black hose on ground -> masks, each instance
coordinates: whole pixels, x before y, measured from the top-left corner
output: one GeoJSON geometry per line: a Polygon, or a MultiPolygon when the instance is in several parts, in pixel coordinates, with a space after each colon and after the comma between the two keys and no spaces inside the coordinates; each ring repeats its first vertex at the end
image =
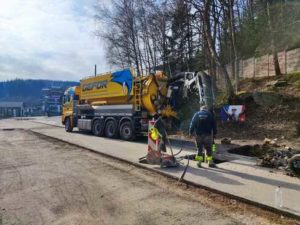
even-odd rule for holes
{"type": "MultiPolygon", "coordinates": [[[[186,165],[181,176],[178,180],[178,183],[182,182],[189,166],[190,157],[189,157],[186,155],[185,157],[187,157],[187,161],[188,160],[186,165]]],[[[171,153],[172,151],[172,155],[174,158],[175,161],[175,156],[180,154],[182,152],[184,145],[185,141],[183,140],[182,142],[181,149],[175,154],[174,155],[172,150],[171,153]]],[[[171,149],[172,149],[171,147],[171,143],[167,134],[166,132],[166,138],[168,139],[168,143],[169,143],[171,149]]],[[[180,160],[180,161],[184,159],[184,157],[180,160]]],[[[179,160],[177,159],[176,159],[177,161],[179,160]]]]}
{"type": "MultiPolygon", "coordinates": [[[[184,141],[183,139],[182,142],[180,150],[175,154],[174,155],[173,149],[171,143],[171,142],[165,128],[163,127],[165,135],[166,138],[171,151],[171,154],[174,160],[174,164],[176,160],[178,162],[178,159],[180,159],[179,161],[181,161],[186,158],[188,159],[188,161],[185,167],[181,176],[178,180],[178,182],[181,182],[183,180],[188,168],[189,164],[190,157],[187,157],[187,154],[185,157],[181,157],[176,159],[175,156],[179,155],[183,150],[184,146],[186,143],[185,139],[184,141]]],[[[139,158],[139,161],[140,163],[145,162],[147,156],[146,156],[139,158]]],[[[160,119],[162,117],[158,118],[156,122],[160,119]]]]}
{"type": "Polygon", "coordinates": [[[178,183],[183,181],[185,175],[187,171],[187,169],[189,165],[189,160],[190,160],[188,156],[188,161],[186,166],[185,167],[183,172],[181,176],[178,180],[178,183]]]}

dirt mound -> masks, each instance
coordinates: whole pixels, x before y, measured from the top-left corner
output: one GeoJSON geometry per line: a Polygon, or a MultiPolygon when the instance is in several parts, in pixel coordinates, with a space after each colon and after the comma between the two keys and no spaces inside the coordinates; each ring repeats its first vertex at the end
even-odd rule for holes
{"type": "MultiPolygon", "coordinates": [[[[266,137],[272,139],[277,138],[279,143],[288,145],[292,147],[300,149],[300,87],[297,86],[300,81],[300,73],[298,74],[292,74],[279,79],[275,77],[269,78],[264,78],[257,80],[245,80],[241,82],[241,91],[235,99],[230,99],[230,104],[244,104],[246,108],[246,119],[245,123],[219,122],[219,137],[229,137],[233,139],[248,140],[264,140],[266,137]]],[[[220,109],[217,109],[217,116],[218,114],[220,109]]]]}

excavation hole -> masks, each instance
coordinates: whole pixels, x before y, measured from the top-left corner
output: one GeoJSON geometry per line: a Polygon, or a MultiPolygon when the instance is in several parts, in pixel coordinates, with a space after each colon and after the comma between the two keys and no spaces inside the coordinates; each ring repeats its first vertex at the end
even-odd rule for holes
{"type": "Polygon", "coordinates": [[[229,153],[241,155],[251,157],[259,157],[261,155],[261,151],[260,153],[257,148],[254,147],[249,145],[244,145],[246,146],[242,146],[237,148],[231,149],[228,151],[229,153]]]}

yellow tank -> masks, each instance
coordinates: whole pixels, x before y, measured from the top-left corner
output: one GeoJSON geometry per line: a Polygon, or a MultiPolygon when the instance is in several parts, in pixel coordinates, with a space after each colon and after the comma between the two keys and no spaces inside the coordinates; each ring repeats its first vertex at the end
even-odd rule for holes
{"type": "Polygon", "coordinates": [[[160,72],[143,77],[136,77],[133,69],[126,69],[124,70],[110,73],[106,73],[80,80],[80,92],[79,96],[81,104],[100,105],[110,105],[133,104],[137,110],[140,107],[147,110],[152,115],[160,112],[164,110],[162,106],[165,104],[167,92],[167,77],[164,73],[160,72]]]}

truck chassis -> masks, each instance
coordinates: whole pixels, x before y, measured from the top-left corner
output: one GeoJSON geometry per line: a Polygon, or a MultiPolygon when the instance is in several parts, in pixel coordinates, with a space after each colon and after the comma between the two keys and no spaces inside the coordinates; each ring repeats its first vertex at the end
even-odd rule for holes
{"type": "Polygon", "coordinates": [[[119,137],[124,140],[129,141],[134,140],[136,135],[142,134],[147,131],[148,123],[148,119],[142,116],[143,114],[147,115],[147,112],[135,112],[132,104],[128,104],[124,105],[105,105],[101,106],[77,105],[78,111],[74,116],[66,117],[64,121],[65,128],[67,132],[71,132],[74,127],[78,127],[79,130],[92,132],[95,136],[105,136],[109,138],[117,138],[119,137]]]}

